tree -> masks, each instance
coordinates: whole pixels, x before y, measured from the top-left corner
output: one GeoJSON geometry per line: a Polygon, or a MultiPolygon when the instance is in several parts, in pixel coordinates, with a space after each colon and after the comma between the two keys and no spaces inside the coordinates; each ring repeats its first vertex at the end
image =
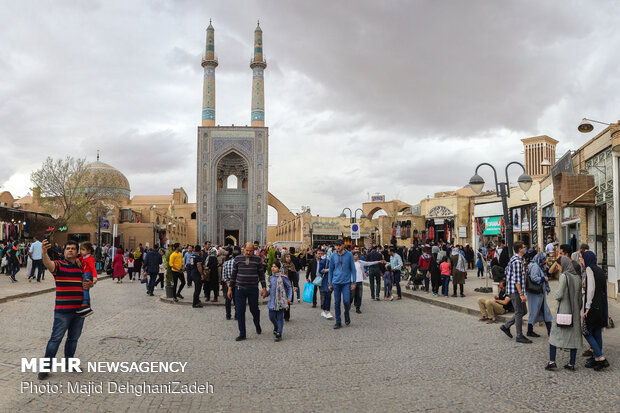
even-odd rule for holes
{"type": "Polygon", "coordinates": [[[84,158],[78,159],[68,156],[66,158],[54,160],[50,157],[45,160],[41,168],[31,174],[31,181],[40,191],[40,202],[43,207],[55,220],[55,228],[72,223],[77,224],[84,223],[86,214],[89,210],[99,202],[103,200],[107,203],[116,201],[116,195],[105,190],[103,178],[92,173],[88,167],[84,158]]]}

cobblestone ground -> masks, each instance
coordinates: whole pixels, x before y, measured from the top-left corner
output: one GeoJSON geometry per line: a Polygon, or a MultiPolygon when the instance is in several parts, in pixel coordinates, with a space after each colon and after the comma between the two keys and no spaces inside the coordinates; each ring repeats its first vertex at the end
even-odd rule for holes
{"type": "Polygon", "coordinates": [[[236,322],[225,320],[223,307],[196,309],[186,306],[174,306],[146,296],[140,283],[118,285],[106,279],[93,290],[94,314],[86,320],[76,355],[84,361],[180,361],[189,363],[184,374],[160,373],[57,373],[48,377],[51,383],[102,381],[165,383],[172,380],[208,382],[214,386],[214,393],[207,395],[148,395],[98,394],[90,396],[63,393],[58,395],[20,394],[20,383],[25,380],[39,383],[33,373],[20,373],[20,357],[41,357],[51,331],[53,293],[0,304],[0,411],[25,412],[92,411],[96,412],[217,411],[341,411],[353,409],[364,411],[563,412],[618,411],[620,388],[620,343],[606,342],[606,353],[613,366],[602,373],[584,368],[581,356],[575,373],[560,368],[568,360],[568,353],[559,351],[557,372],[548,372],[543,369],[548,357],[547,339],[539,338],[531,345],[521,345],[510,340],[494,325],[479,323],[475,317],[406,299],[392,302],[370,302],[368,288],[364,292],[363,315],[352,313],[352,325],[337,331],[308,304],[295,304],[291,322],[285,324],[284,341],[274,344],[265,306],[261,306],[263,334],[258,337],[250,327],[247,341],[238,343],[233,340],[237,333],[236,322]]]}

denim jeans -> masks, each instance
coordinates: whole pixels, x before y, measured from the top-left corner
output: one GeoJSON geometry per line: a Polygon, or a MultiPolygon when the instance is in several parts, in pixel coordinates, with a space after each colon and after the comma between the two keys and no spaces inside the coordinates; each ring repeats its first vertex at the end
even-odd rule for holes
{"type": "Polygon", "coordinates": [[[147,285],[147,291],[148,293],[152,293],[153,292],[156,285],[158,276],[159,275],[156,271],[155,273],[148,273],[149,279],[149,281],[147,285]]]}
{"type": "Polygon", "coordinates": [[[222,292],[225,299],[225,308],[226,316],[228,317],[232,317],[231,308],[232,310],[232,305],[234,302],[234,294],[232,299],[229,299],[227,294],[228,292],[228,287],[227,285],[224,281],[222,284],[222,292]]]}
{"type": "Polygon", "coordinates": [[[442,273],[441,278],[442,285],[442,289],[441,291],[442,295],[447,296],[449,295],[449,289],[450,275],[443,275],[442,273]]]}
{"type": "Polygon", "coordinates": [[[66,313],[54,312],[54,320],[51,337],[47,345],[44,357],[49,358],[55,357],[61,342],[66,332],[67,334],[67,338],[65,344],[64,354],[65,358],[72,358],[75,354],[79,337],[80,337],[85,319],[82,318],[74,312],[70,313],[66,313]]]}
{"type": "Polygon", "coordinates": [[[282,334],[284,322],[284,310],[271,310],[270,308],[269,313],[269,318],[273,325],[274,325],[274,329],[278,334],[282,334]]]}
{"type": "MultiPolygon", "coordinates": [[[[90,306],[91,304],[89,289],[83,289],[83,295],[82,306],[90,306]]],[[[90,275],[83,274],[83,281],[93,281],[93,277],[94,276],[90,275]]]]}
{"type": "Polygon", "coordinates": [[[341,323],[341,300],[344,305],[344,310],[345,318],[349,318],[350,304],[351,283],[347,283],[345,284],[333,284],[334,302],[335,307],[335,311],[336,323],[341,323]]]}
{"type": "Polygon", "coordinates": [[[373,266],[369,268],[369,281],[371,294],[371,298],[375,300],[375,297],[379,298],[380,294],[381,274],[380,269],[373,266]]]}
{"type": "Polygon", "coordinates": [[[235,311],[237,316],[239,332],[239,335],[245,337],[246,333],[245,317],[246,311],[246,300],[249,305],[251,314],[252,314],[254,323],[256,327],[260,327],[260,312],[258,304],[259,291],[257,287],[250,287],[250,288],[235,286],[234,296],[235,294],[235,311]]]}
{"type": "Polygon", "coordinates": [[[321,298],[321,308],[323,311],[330,312],[331,306],[331,298],[332,292],[328,291],[322,291],[320,292],[321,298]]]}
{"type": "Polygon", "coordinates": [[[429,290],[429,285],[430,279],[431,278],[427,277],[428,273],[428,269],[426,270],[421,270],[423,277],[425,291],[428,292],[429,290]]]}
{"type": "MultiPolygon", "coordinates": [[[[576,362],[577,349],[570,349],[570,357],[569,364],[574,366],[576,362]]],[[[550,344],[550,352],[549,350],[550,356],[550,361],[555,362],[557,349],[556,347],[550,344]]]]}
{"type": "Polygon", "coordinates": [[[42,262],[42,260],[32,260],[32,265],[31,270],[29,275],[29,279],[34,277],[34,273],[36,268],[38,270],[37,275],[37,281],[40,281],[43,274],[45,268],[42,262]]]}
{"type": "Polygon", "coordinates": [[[400,298],[401,297],[402,297],[400,282],[401,280],[401,271],[399,270],[395,270],[394,273],[394,283],[396,287],[397,296],[400,298]]]}
{"type": "Polygon", "coordinates": [[[392,296],[392,290],[391,292],[392,286],[392,284],[390,280],[389,279],[385,279],[384,284],[384,293],[385,297],[389,297],[392,296]]]}
{"type": "Polygon", "coordinates": [[[188,287],[190,284],[191,286],[190,281],[192,281],[194,285],[193,302],[192,300],[193,305],[199,305],[200,303],[200,294],[202,290],[202,280],[200,274],[196,273],[192,275],[188,274],[188,287]]]}
{"type": "Polygon", "coordinates": [[[603,357],[603,353],[602,350],[603,346],[602,337],[602,328],[595,328],[590,331],[591,335],[584,336],[586,340],[594,351],[594,355],[597,359],[603,357]]]}

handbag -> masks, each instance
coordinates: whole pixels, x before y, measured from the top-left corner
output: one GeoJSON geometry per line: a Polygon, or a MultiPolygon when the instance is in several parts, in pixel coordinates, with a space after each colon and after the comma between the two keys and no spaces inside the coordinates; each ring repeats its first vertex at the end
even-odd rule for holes
{"type": "Polygon", "coordinates": [[[312,303],[314,295],[314,285],[311,283],[307,282],[304,284],[303,295],[303,301],[308,303],[312,303]]]}
{"type": "Polygon", "coordinates": [[[570,314],[562,313],[557,312],[557,320],[556,322],[559,327],[572,327],[573,323],[573,308],[572,299],[574,288],[572,280],[567,274],[563,274],[567,279],[568,288],[569,292],[569,302],[570,314]]]}
{"type": "Polygon", "coordinates": [[[529,276],[530,275],[526,275],[526,279],[525,286],[526,291],[531,293],[534,294],[542,294],[543,292],[543,287],[542,283],[536,283],[531,280],[529,276]]]}

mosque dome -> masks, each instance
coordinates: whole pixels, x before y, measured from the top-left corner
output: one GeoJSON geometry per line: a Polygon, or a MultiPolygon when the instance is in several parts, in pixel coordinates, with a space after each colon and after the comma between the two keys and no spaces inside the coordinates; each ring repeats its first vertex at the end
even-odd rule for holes
{"type": "Polygon", "coordinates": [[[86,181],[85,190],[87,192],[91,189],[95,189],[104,196],[121,197],[119,198],[130,199],[130,185],[125,175],[115,168],[105,163],[98,161],[86,165],[86,169],[88,170],[89,174],[86,181]]]}

